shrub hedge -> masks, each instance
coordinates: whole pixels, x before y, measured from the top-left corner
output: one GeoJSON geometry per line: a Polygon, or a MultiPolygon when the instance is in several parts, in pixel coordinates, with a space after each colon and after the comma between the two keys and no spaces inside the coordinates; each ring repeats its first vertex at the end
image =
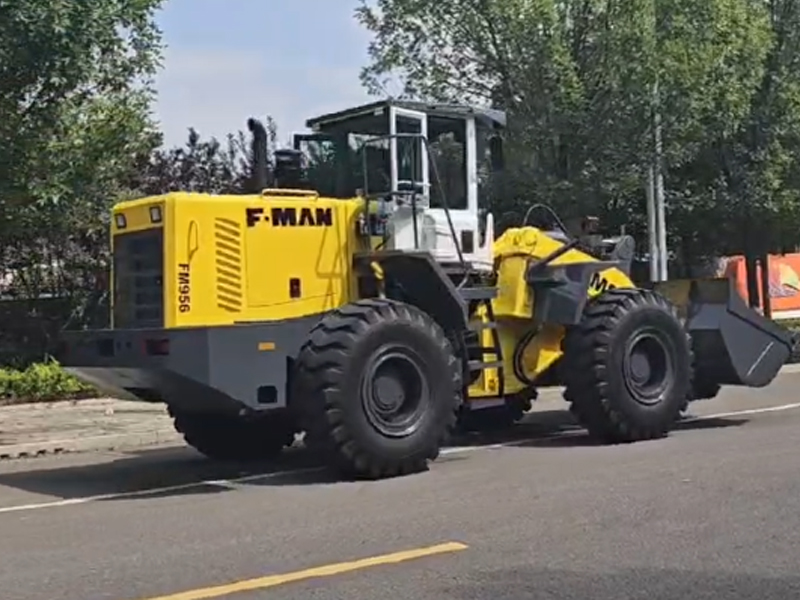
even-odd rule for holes
{"type": "Polygon", "coordinates": [[[22,370],[10,368],[0,368],[0,404],[4,405],[41,402],[74,399],[83,399],[97,396],[96,390],[91,386],[85,383],[68,373],[54,360],[49,360],[45,362],[33,364],[22,370]]]}

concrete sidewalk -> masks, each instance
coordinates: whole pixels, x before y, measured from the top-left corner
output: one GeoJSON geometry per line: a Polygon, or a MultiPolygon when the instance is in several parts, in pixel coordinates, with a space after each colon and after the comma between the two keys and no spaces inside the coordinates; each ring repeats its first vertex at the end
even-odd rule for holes
{"type": "Polygon", "coordinates": [[[167,443],[182,443],[182,438],[174,430],[164,405],[108,399],[87,400],[8,406],[0,407],[0,458],[5,459],[30,457],[69,452],[112,450],[167,443]]]}

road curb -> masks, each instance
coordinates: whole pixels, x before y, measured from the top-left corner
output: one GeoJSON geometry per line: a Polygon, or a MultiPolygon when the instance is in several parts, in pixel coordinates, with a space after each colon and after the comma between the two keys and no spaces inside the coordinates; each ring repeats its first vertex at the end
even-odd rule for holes
{"type": "Polygon", "coordinates": [[[0,446],[0,460],[42,457],[52,455],[81,452],[122,450],[145,446],[161,445],[167,443],[182,443],[182,438],[173,428],[156,430],[143,431],[61,440],[44,441],[0,446]]]}

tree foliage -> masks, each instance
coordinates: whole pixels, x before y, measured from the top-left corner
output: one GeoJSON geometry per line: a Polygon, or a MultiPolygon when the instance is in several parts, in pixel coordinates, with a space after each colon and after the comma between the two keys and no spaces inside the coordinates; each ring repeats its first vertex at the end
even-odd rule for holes
{"type": "Polygon", "coordinates": [[[362,78],[368,89],[379,94],[392,78],[402,81],[405,96],[445,101],[468,101],[493,105],[509,112],[508,172],[491,186],[497,213],[531,201],[546,201],[565,214],[595,212],[644,238],[646,170],[652,162],[655,107],[662,123],[671,241],[691,254],[741,250],[745,205],[766,225],[760,234],[774,239],[796,205],[797,100],[797,3],[787,0],[378,0],[362,3],[355,15],[373,36],[362,78]]]}
{"type": "Polygon", "coordinates": [[[151,79],[160,63],[160,34],[152,18],[162,0],[137,0],[129,3],[116,0],[70,1],[0,0],[0,201],[0,237],[3,241],[0,266],[14,271],[16,284],[31,296],[57,288],[68,294],[77,281],[67,281],[68,275],[82,272],[77,265],[92,261],[102,246],[106,209],[124,189],[135,164],[160,144],[160,136],[150,119],[151,79]],[[77,268],[61,269],[67,262],[77,268]]]}
{"type": "Polygon", "coordinates": [[[3,197],[6,202],[15,199],[25,203],[31,194],[29,181],[47,177],[34,157],[53,149],[51,144],[71,134],[77,118],[83,127],[91,126],[93,117],[100,120],[99,127],[106,126],[110,117],[107,112],[118,104],[123,113],[115,118],[124,118],[131,105],[146,109],[149,80],[160,63],[159,33],[152,19],[162,0],[138,0],[134,2],[120,2],[116,0],[39,2],[35,0],[1,0],[0,5],[0,109],[0,130],[3,197]],[[103,108],[93,107],[99,101],[103,108]]]}
{"type": "MultiPolygon", "coordinates": [[[[190,128],[186,143],[181,147],[159,148],[140,166],[134,187],[137,195],[154,195],[177,191],[194,191],[208,193],[241,193],[246,190],[253,171],[252,155],[249,136],[242,131],[229,134],[223,143],[214,137],[204,141],[195,129],[190,128]]],[[[267,155],[272,157],[272,152],[276,147],[277,127],[272,117],[267,117],[265,123],[268,136],[267,143],[267,155]]]]}
{"type": "Polygon", "coordinates": [[[28,360],[51,349],[58,330],[95,289],[104,286],[103,269],[107,248],[108,206],[127,191],[136,165],[160,144],[160,134],[151,119],[152,79],[161,61],[160,33],[152,19],[162,0],[51,0],[0,0],[0,241],[0,297],[15,296],[16,302],[4,302],[0,327],[0,355],[28,360]],[[42,300],[42,296],[54,296],[67,300],[42,300]]]}
{"type": "Polygon", "coordinates": [[[800,241],[795,224],[800,216],[800,182],[797,165],[800,154],[800,79],[798,72],[800,57],[800,5],[793,1],[776,0],[768,2],[752,2],[756,10],[761,10],[768,18],[769,36],[762,62],[757,72],[758,79],[747,98],[744,115],[735,128],[708,132],[703,144],[692,160],[687,161],[676,170],[671,193],[674,199],[672,232],[687,254],[707,253],[708,248],[724,253],[745,251],[754,254],[772,251],[792,251],[800,241]]]}

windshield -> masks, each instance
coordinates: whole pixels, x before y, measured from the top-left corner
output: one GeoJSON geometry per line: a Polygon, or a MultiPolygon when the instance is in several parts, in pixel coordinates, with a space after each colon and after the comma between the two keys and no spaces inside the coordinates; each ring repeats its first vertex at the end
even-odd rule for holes
{"type": "Polygon", "coordinates": [[[315,189],[324,197],[347,198],[355,196],[358,190],[366,188],[372,193],[391,190],[389,140],[363,145],[367,139],[388,135],[388,118],[383,114],[367,113],[325,126],[323,133],[295,136],[295,148],[302,152],[305,162],[305,173],[308,187],[315,189]],[[364,155],[366,155],[367,172],[365,177],[363,166],[364,155]]]}
{"type": "MultiPolygon", "coordinates": [[[[354,197],[360,189],[371,195],[378,195],[392,191],[391,144],[389,138],[389,117],[383,112],[355,116],[339,122],[326,125],[322,133],[295,136],[295,148],[303,153],[306,186],[319,192],[321,196],[340,198],[354,197]]],[[[427,153],[419,138],[397,138],[397,184],[413,182],[429,186],[431,208],[444,207],[443,197],[450,209],[466,209],[468,202],[466,132],[466,120],[429,115],[425,127],[429,142],[427,153]],[[423,156],[425,161],[427,169],[423,169],[423,156]]],[[[419,118],[398,115],[396,119],[396,131],[401,134],[422,134],[423,130],[419,118]]]]}

